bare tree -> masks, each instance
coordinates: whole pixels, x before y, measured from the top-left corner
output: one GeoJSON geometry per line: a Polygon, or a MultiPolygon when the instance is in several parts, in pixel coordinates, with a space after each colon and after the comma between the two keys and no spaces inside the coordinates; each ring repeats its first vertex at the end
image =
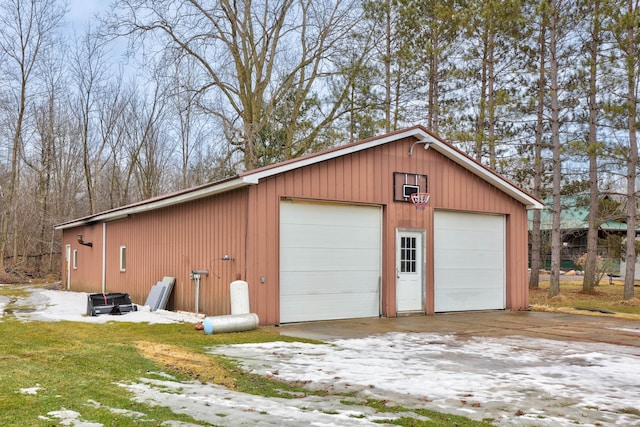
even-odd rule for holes
{"type": "Polygon", "coordinates": [[[67,129],[64,116],[66,112],[63,106],[65,100],[61,99],[65,82],[65,75],[63,67],[64,59],[64,54],[62,50],[48,51],[43,59],[43,64],[40,81],[42,82],[40,102],[34,102],[34,120],[35,134],[30,148],[25,147],[23,158],[30,171],[35,175],[32,179],[35,183],[31,186],[34,196],[36,209],[31,213],[29,222],[34,225],[31,234],[22,228],[19,233],[30,237],[22,248],[24,254],[30,254],[33,261],[30,269],[39,273],[53,271],[51,255],[54,250],[54,244],[51,240],[54,223],[52,219],[57,217],[52,200],[55,194],[54,168],[56,164],[54,158],[61,154],[58,145],[60,139],[66,136],[67,129]],[[49,265],[43,265],[42,260],[48,256],[49,265]]]}
{"type": "Polygon", "coordinates": [[[179,141],[179,171],[180,177],[179,188],[183,189],[195,183],[190,179],[190,168],[198,162],[197,158],[201,156],[206,134],[212,127],[199,107],[201,94],[189,89],[195,86],[197,76],[193,73],[194,67],[190,66],[188,59],[186,64],[182,62],[174,62],[171,75],[167,79],[168,91],[170,91],[169,101],[173,110],[173,119],[170,124],[172,133],[175,140],[179,141]]]}
{"type": "Polygon", "coordinates": [[[93,178],[97,194],[97,200],[103,202],[98,205],[98,209],[111,209],[128,202],[128,194],[124,189],[122,169],[127,162],[125,149],[128,139],[127,111],[130,107],[130,103],[133,96],[132,90],[123,87],[122,78],[109,83],[105,89],[109,96],[102,96],[98,101],[97,109],[98,115],[98,127],[99,155],[94,155],[93,166],[93,178]]]}
{"type": "Polygon", "coordinates": [[[3,72],[11,89],[11,99],[15,113],[11,125],[12,135],[9,143],[10,161],[9,183],[6,190],[3,212],[2,227],[0,231],[0,272],[5,271],[5,259],[11,221],[16,221],[16,215],[14,211],[19,182],[20,158],[23,140],[23,127],[25,123],[32,85],[43,52],[52,41],[52,36],[64,15],[64,11],[55,0],[3,0],[0,4],[0,53],[5,59],[1,62],[4,66],[3,72]]]}
{"type": "Polygon", "coordinates": [[[73,101],[73,108],[77,129],[77,134],[82,151],[82,166],[85,183],[86,199],[90,213],[96,213],[97,208],[95,180],[101,171],[102,154],[106,143],[104,139],[96,138],[95,117],[98,113],[96,109],[96,99],[102,96],[110,96],[104,90],[106,83],[106,75],[107,63],[100,39],[89,29],[80,39],[76,39],[76,44],[71,56],[70,71],[75,88],[75,97],[73,101]]]}
{"type": "Polygon", "coordinates": [[[128,129],[128,156],[129,164],[127,168],[125,194],[130,194],[131,179],[136,179],[137,199],[147,199],[161,194],[162,188],[162,176],[166,166],[168,154],[161,130],[164,117],[164,96],[158,82],[148,98],[142,95],[133,97],[130,106],[127,123],[128,129]]]}
{"type": "Polygon", "coordinates": [[[159,39],[166,43],[159,48],[176,50],[176,57],[188,56],[197,63],[201,79],[199,87],[194,89],[206,94],[209,102],[206,106],[210,114],[219,118],[230,143],[243,152],[245,169],[252,169],[259,164],[257,149],[260,133],[272,115],[275,108],[289,96],[293,101],[292,116],[286,133],[285,158],[296,155],[317,136],[319,132],[341,114],[341,104],[347,92],[347,86],[316,110],[316,125],[302,134],[296,128],[298,111],[309,98],[325,90],[329,79],[336,70],[332,68],[332,53],[336,46],[345,41],[359,10],[353,0],[293,0],[232,2],[228,0],[204,3],[197,0],[119,0],[114,3],[112,16],[109,20],[111,34],[137,36],[139,41],[155,35],[154,43],[157,48],[159,39]],[[294,149],[294,140],[298,146],[302,149],[294,149]]]}

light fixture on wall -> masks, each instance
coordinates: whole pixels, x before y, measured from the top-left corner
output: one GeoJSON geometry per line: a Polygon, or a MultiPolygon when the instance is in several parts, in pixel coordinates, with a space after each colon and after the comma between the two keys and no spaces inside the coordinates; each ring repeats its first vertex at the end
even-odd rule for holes
{"type": "Polygon", "coordinates": [[[83,236],[82,234],[78,234],[77,236],[77,240],[80,245],[89,246],[87,247],[91,247],[93,246],[92,242],[86,242],[83,240],[83,236]]]}
{"type": "Polygon", "coordinates": [[[420,144],[424,144],[424,150],[428,150],[433,142],[435,142],[430,138],[428,137],[421,140],[417,141],[416,141],[412,144],[408,152],[408,155],[411,156],[413,155],[413,150],[415,145],[420,144]]]}
{"type": "Polygon", "coordinates": [[[231,258],[228,254],[226,254],[221,258],[219,259],[222,261],[233,261],[235,260],[232,256],[231,258]]]}

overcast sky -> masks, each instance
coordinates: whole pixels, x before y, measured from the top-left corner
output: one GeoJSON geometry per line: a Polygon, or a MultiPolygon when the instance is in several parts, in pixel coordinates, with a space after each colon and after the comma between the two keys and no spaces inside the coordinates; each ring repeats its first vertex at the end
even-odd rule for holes
{"type": "Polygon", "coordinates": [[[95,14],[107,11],[111,0],[68,0],[68,7],[67,22],[78,30],[86,25],[91,21],[95,14]]]}

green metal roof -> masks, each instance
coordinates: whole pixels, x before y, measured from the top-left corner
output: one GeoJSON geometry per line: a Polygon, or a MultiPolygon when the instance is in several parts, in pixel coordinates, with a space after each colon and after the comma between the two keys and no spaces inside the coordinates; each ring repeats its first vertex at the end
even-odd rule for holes
{"type": "MultiPolygon", "coordinates": [[[[584,202],[580,204],[580,197],[573,196],[571,197],[561,197],[560,229],[564,230],[589,229],[589,207],[584,202]]],[[[552,199],[544,200],[545,206],[541,212],[541,230],[552,230],[552,199]]],[[[627,227],[626,223],[620,221],[610,220],[601,224],[599,228],[603,230],[614,231],[626,231],[627,227]]],[[[531,231],[533,223],[533,211],[528,211],[529,227],[531,231]]]]}

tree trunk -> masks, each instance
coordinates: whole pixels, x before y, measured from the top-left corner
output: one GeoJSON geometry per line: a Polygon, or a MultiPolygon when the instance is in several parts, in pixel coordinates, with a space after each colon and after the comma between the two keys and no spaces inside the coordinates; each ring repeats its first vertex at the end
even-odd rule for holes
{"type": "MultiPolygon", "coordinates": [[[[626,253],[625,257],[626,265],[624,289],[623,296],[625,300],[634,298],[634,285],[636,254],[636,222],[637,200],[635,182],[636,184],[638,162],[637,127],[636,121],[637,107],[635,80],[636,76],[636,48],[634,20],[628,18],[626,57],[627,76],[627,119],[629,135],[629,150],[627,158],[627,193],[626,216],[627,227],[626,244],[626,253]]],[[[628,14],[632,17],[638,7],[634,7],[633,0],[628,0],[628,14]]]]}
{"type": "MultiPolygon", "coordinates": [[[[534,156],[533,162],[534,174],[533,178],[534,182],[534,196],[541,199],[542,197],[542,180],[544,172],[542,157],[544,122],[544,107],[546,83],[546,24],[541,16],[538,45],[539,49],[539,68],[536,118],[534,156]]],[[[536,209],[533,213],[533,221],[531,235],[531,266],[529,282],[529,288],[539,288],[539,274],[541,266],[541,211],[536,209]]]]}
{"type": "Polygon", "coordinates": [[[438,73],[440,65],[439,62],[439,41],[437,33],[434,32],[432,42],[432,47],[433,51],[431,57],[431,62],[429,72],[429,94],[428,117],[429,127],[433,132],[438,133],[439,131],[439,114],[440,116],[439,107],[440,109],[439,100],[440,96],[438,82],[439,84],[439,78],[438,73]]]}
{"type": "Polygon", "coordinates": [[[552,190],[553,201],[552,212],[551,273],[549,292],[549,297],[554,297],[560,293],[560,286],[559,279],[562,244],[560,224],[561,198],[561,159],[559,106],[558,83],[558,52],[557,48],[558,28],[558,5],[556,0],[551,0],[550,5],[550,44],[549,48],[550,58],[550,69],[549,71],[550,83],[552,146],[552,165],[553,169],[552,190]]]}
{"type": "Polygon", "coordinates": [[[385,56],[384,60],[385,74],[385,98],[384,103],[385,125],[385,129],[387,133],[391,132],[391,87],[391,40],[392,36],[391,31],[391,0],[387,0],[385,7],[385,56]]]}
{"type": "Polygon", "coordinates": [[[592,291],[596,285],[599,277],[597,273],[598,253],[598,229],[600,221],[599,216],[599,200],[597,160],[598,156],[597,127],[598,108],[597,101],[597,65],[600,33],[599,0],[594,0],[592,39],[590,44],[589,85],[588,91],[589,123],[587,147],[587,152],[589,160],[589,180],[590,184],[589,193],[590,197],[589,204],[589,226],[587,236],[586,260],[585,261],[583,281],[583,291],[592,291]]]}
{"type": "Polygon", "coordinates": [[[7,253],[7,246],[9,238],[9,225],[15,218],[15,205],[14,201],[18,185],[19,175],[19,157],[23,123],[26,108],[27,80],[27,76],[23,75],[21,81],[20,93],[18,109],[18,114],[16,119],[15,128],[12,138],[11,155],[11,166],[10,171],[9,186],[3,212],[4,216],[0,233],[0,274],[6,270],[5,260],[7,253]]]}
{"type": "Polygon", "coordinates": [[[481,71],[481,84],[480,88],[477,123],[476,125],[475,158],[478,162],[482,162],[482,157],[485,139],[484,137],[486,116],[487,84],[488,43],[487,40],[488,34],[487,25],[485,22],[484,32],[482,38],[483,45],[481,71]]]}
{"type": "Polygon", "coordinates": [[[487,139],[489,151],[489,167],[495,171],[497,166],[495,139],[495,132],[496,122],[495,115],[496,111],[495,86],[495,37],[493,23],[490,19],[489,26],[489,30],[487,40],[488,45],[487,58],[487,113],[488,117],[487,128],[487,139]]]}

